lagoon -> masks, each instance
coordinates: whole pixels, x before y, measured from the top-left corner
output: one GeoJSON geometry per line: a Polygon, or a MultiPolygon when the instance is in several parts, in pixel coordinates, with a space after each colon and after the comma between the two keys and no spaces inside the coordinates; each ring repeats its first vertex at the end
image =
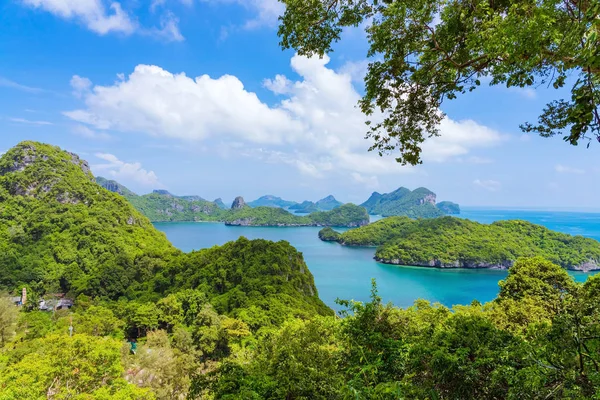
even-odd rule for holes
{"type": "MultiPolygon", "coordinates": [[[[243,236],[249,239],[285,240],[302,252],[305,260],[314,277],[321,299],[334,309],[339,309],[335,302],[336,298],[368,301],[371,288],[371,278],[376,280],[379,293],[384,302],[391,302],[397,306],[404,307],[412,305],[416,299],[421,298],[449,306],[470,303],[474,300],[485,302],[494,299],[498,292],[498,281],[506,277],[507,272],[498,270],[447,270],[417,267],[397,267],[378,263],[373,260],[374,248],[353,248],[320,241],[318,235],[319,227],[235,227],[217,223],[190,223],[155,223],[156,228],[164,232],[174,245],[184,251],[197,250],[223,244],[243,236]]],[[[551,229],[575,235],[579,234],[600,240],[600,213],[555,212],[549,211],[501,210],[476,208],[464,208],[461,217],[484,223],[507,219],[521,219],[546,226],[551,229]]],[[[577,281],[584,281],[589,274],[571,272],[577,281]]]]}

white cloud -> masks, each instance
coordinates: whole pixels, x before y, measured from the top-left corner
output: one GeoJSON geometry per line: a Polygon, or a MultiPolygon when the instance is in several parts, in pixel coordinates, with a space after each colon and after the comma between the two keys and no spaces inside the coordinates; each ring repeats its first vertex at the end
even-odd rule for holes
{"type": "MultiPolygon", "coordinates": [[[[354,87],[350,73],[337,72],[327,67],[330,58],[309,58],[294,55],[291,61],[292,68],[302,79],[293,81],[282,75],[264,81],[264,86],[282,98],[278,104],[268,105],[252,92],[248,92],[237,77],[229,75],[213,78],[205,75],[193,79],[182,73],[175,74],[156,66],[138,65],[130,75],[108,86],[95,86],[83,95],[84,107],[64,113],[67,117],[101,131],[108,129],[121,132],[135,132],[176,139],[208,143],[218,141],[229,144],[221,145],[221,151],[293,166],[306,175],[314,177],[343,173],[362,177],[412,173],[416,168],[399,166],[392,157],[380,157],[376,154],[367,152],[370,142],[364,139],[366,130],[365,117],[357,106],[360,95],[354,87]],[[232,142],[241,143],[241,146],[233,147],[232,142]]],[[[443,136],[427,140],[423,147],[425,161],[443,162],[469,156],[474,149],[496,146],[505,139],[500,133],[470,120],[456,121],[446,118],[440,127],[443,136]]],[[[471,162],[483,161],[473,156],[471,162]]]]}
{"type": "Polygon", "coordinates": [[[75,75],[70,79],[70,84],[73,89],[73,93],[76,97],[80,98],[85,94],[91,89],[92,83],[88,78],[77,76],[79,75],[75,75]]]}
{"type": "Polygon", "coordinates": [[[480,165],[485,164],[490,164],[494,162],[492,159],[483,157],[475,156],[471,156],[465,159],[460,159],[461,162],[464,162],[470,164],[476,164],[480,165]]]}
{"type": "Polygon", "coordinates": [[[584,174],[585,170],[568,166],[563,165],[558,163],[555,167],[555,171],[559,173],[572,174],[584,174]]]}
{"type": "Polygon", "coordinates": [[[496,192],[500,190],[501,188],[501,183],[497,181],[493,180],[483,180],[477,179],[472,183],[475,185],[483,188],[491,192],[496,192]]]}
{"type": "Polygon", "coordinates": [[[379,187],[379,181],[377,177],[378,176],[364,176],[354,171],[351,175],[354,181],[359,184],[363,185],[368,188],[374,189],[378,187],[379,187]]]}
{"type": "Polygon", "coordinates": [[[102,35],[112,32],[119,32],[127,34],[131,34],[136,28],[136,24],[122,8],[120,3],[115,2],[111,3],[108,11],[102,0],[20,0],[26,5],[46,11],[66,20],[76,20],[83,24],[92,31],[102,35]]]}
{"type": "Polygon", "coordinates": [[[142,31],[144,33],[156,37],[169,42],[173,41],[178,42],[185,40],[179,29],[179,19],[171,12],[167,12],[161,16],[159,28],[154,28],[142,31]]]}
{"type": "Polygon", "coordinates": [[[512,86],[514,87],[510,87],[507,89],[511,92],[516,93],[528,99],[534,99],[538,96],[534,88],[528,87],[520,88],[522,87],[516,87],[512,86]]]}
{"type": "Polygon", "coordinates": [[[423,160],[427,162],[444,162],[459,156],[463,156],[469,153],[473,148],[487,148],[496,146],[507,138],[495,130],[479,124],[472,120],[455,121],[448,118],[443,119],[439,127],[441,135],[439,136],[427,139],[423,144],[423,160]]]}
{"type": "Polygon", "coordinates": [[[40,93],[44,91],[44,90],[39,88],[23,85],[5,78],[1,77],[0,78],[0,87],[6,87],[16,89],[24,92],[33,93],[40,93]]]}
{"type": "Polygon", "coordinates": [[[9,121],[17,123],[30,125],[43,126],[53,125],[53,123],[47,121],[31,120],[26,119],[22,118],[8,118],[9,121]]]}
{"type": "Polygon", "coordinates": [[[285,6],[278,0],[200,0],[207,3],[238,4],[248,9],[254,16],[245,23],[244,28],[249,29],[253,29],[265,26],[270,27],[275,27],[278,21],[278,17],[285,11],[285,6]]]}
{"type": "Polygon", "coordinates": [[[89,128],[89,127],[82,125],[78,125],[72,128],[72,132],[76,135],[85,138],[95,140],[107,140],[111,138],[109,134],[102,132],[98,132],[89,128]]]}
{"type": "MultiPolygon", "coordinates": [[[[82,24],[92,31],[100,35],[117,32],[126,35],[137,33],[152,36],[169,41],[180,41],[184,39],[178,28],[178,20],[171,12],[167,12],[160,18],[160,26],[156,28],[142,28],[137,21],[124,10],[119,2],[110,2],[106,0],[20,0],[24,5],[43,10],[65,20],[73,20],[82,24]]],[[[151,11],[165,2],[160,0],[156,0],[150,5],[151,11]]]]}
{"type": "Polygon", "coordinates": [[[339,70],[340,73],[344,73],[350,75],[353,81],[359,83],[364,83],[364,79],[368,71],[369,60],[363,60],[361,61],[350,61],[345,63],[339,70]]]}
{"type": "Polygon", "coordinates": [[[96,153],[95,156],[107,163],[93,165],[92,169],[108,175],[123,182],[134,182],[141,185],[149,187],[158,188],[163,187],[155,173],[144,169],[139,162],[129,163],[120,160],[115,155],[106,153],[96,153]]]}

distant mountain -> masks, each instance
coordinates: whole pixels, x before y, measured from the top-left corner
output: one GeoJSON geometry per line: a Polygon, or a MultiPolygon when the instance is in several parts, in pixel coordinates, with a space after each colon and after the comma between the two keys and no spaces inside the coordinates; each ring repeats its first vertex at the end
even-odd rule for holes
{"type": "Polygon", "coordinates": [[[456,203],[448,201],[444,201],[437,203],[437,205],[436,205],[440,210],[449,215],[456,215],[460,214],[460,206],[456,203]]]}
{"type": "Polygon", "coordinates": [[[139,196],[118,182],[98,177],[95,182],[110,191],[120,194],[124,197],[139,211],[147,217],[153,222],[186,221],[217,221],[221,219],[225,206],[221,207],[218,203],[205,200],[198,196],[175,196],[166,190],[158,189],[149,194],[139,196]]]}
{"type": "Polygon", "coordinates": [[[265,195],[254,201],[247,203],[250,207],[258,207],[262,206],[271,207],[287,208],[292,206],[298,204],[297,202],[284,200],[282,198],[271,195],[265,195]]]}
{"type": "Polygon", "coordinates": [[[297,213],[311,213],[319,211],[330,211],[344,204],[336,200],[334,196],[330,195],[314,203],[310,201],[305,201],[299,204],[294,205],[289,207],[289,209],[297,213]]]}
{"type": "Polygon", "coordinates": [[[406,188],[402,187],[393,192],[382,194],[375,192],[371,195],[369,199],[361,205],[367,209],[370,214],[381,215],[385,217],[392,216],[407,216],[411,218],[431,218],[443,216],[450,213],[456,214],[460,210],[457,204],[448,202],[442,202],[441,208],[436,205],[436,194],[428,189],[422,187],[412,191],[406,188]]]}
{"type": "Polygon", "coordinates": [[[227,205],[225,204],[221,198],[218,198],[213,201],[219,208],[224,209],[228,209],[227,205]]]}
{"type": "Polygon", "coordinates": [[[112,192],[117,193],[126,197],[131,196],[136,196],[136,194],[124,186],[117,182],[113,180],[109,180],[105,178],[101,177],[96,177],[95,179],[97,184],[108,190],[112,192]]]}
{"type": "Polygon", "coordinates": [[[195,195],[189,195],[185,196],[179,196],[179,198],[189,201],[207,201],[207,200],[199,196],[195,195]]]}
{"type": "Polygon", "coordinates": [[[316,205],[319,211],[329,211],[334,209],[343,205],[343,203],[336,200],[334,196],[330,195],[316,202],[316,205]]]}
{"type": "Polygon", "coordinates": [[[303,201],[302,203],[296,204],[289,207],[290,210],[292,210],[296,213],[309,213],[319,211],[315,203],[310,201],[303,201]]]}

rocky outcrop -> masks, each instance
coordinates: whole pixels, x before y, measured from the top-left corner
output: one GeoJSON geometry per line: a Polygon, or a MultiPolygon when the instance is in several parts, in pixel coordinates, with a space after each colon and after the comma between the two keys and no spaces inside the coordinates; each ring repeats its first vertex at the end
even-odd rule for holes
{"type": "MultiPolygon", "coordinates": [[[[506,260],[498,263],[476,262],[457,260],[453,262],[442,262],[438,260],[432,260],[420,262],[407,262],[397,259],[385,259],[375,256],[374,259],[378,262],[385,264],[404,266],[431,267],[431,268],[450,269],[460,268],[469,269],[486,269],[507,270],[514,265],[515,260],[506,260]]],[[[568,267],[568,270],[584,272],[600,271],[600,266],[595,260],[591,260],[582,264],[568,267]]]]}
{"type": "Polygon", "coordinates": [[[600,266],[598,262],[594,260],[590,260],[582,264],[569,268],[570,270],[577,271],[585,272],[596,271],[600,271],[600,266]]]}
{"type": "Polygon", "coordinates": [[[436,195],[434,194],[429,194],[420,199],[418,199],[417,203],[418,205],[422,205],[427,203],[431,204],[435,206],[436,204],[436,195]]]}
{"type": "Polygon", "coordinates": [[[232,204],[231,209],[233,210],[246,208],[247,206],[243,198],[244,197],[239,196],[237,197],[236,197],[232,204]]]}
{"type": "Polygon", "coordinates": [[[374,259],[378,262],[385,264],[404,266],[410,266],[427,267],[445,269],[454,269],[458,268],[471,269],[489,269],[506,270],[513,266],[515,261],[513,260],[507,260],[497,263],[477,262],[473,262],[458,260],[451,262],[442,262],[439,260],[432,260],[416,262],[408,262],[398,259],[385,259],[375,256],[374,259]]]}

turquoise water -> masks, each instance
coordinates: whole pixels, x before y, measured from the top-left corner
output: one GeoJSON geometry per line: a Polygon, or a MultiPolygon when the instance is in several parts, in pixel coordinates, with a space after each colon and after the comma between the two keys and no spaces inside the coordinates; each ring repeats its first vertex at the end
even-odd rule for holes
{"type": "MultiPolygon", "coordinates": [[[[330,306],[337,309],[335,302],[336,298],[368,301],[372,278],[376,279],[379,293],[383,300],[402,307],[410,306],[416,299],[421,298],[451,306],[457,304],[467,304],[476,299],[483,302],[493,299],[498,293],[498,281],[506,277],[506,271],[490,270],[447,270],[412,267],[400,267],[381,264],[373,261],[374,249],[344,247],[337,244],[319,241],[317,234],[320,228],[306,227],[231,227],[218,223],[156,223],[156,227],[165,233],[174,245],[186,252],[223,244],[243,236],[251,239],[286,240],[303,253],[306,262],[314,276],[321,299],[330,306]]],[[[571,234],[579,234],[600,240],[600,214],[559,212],[468,209],[463,210],[462,217],[486,223],[504,219],[522,219],[547,226],[548,228],[571,234]]],[[[584,282],[588,274],[572,272],[573,277],[584,282]]]]}

